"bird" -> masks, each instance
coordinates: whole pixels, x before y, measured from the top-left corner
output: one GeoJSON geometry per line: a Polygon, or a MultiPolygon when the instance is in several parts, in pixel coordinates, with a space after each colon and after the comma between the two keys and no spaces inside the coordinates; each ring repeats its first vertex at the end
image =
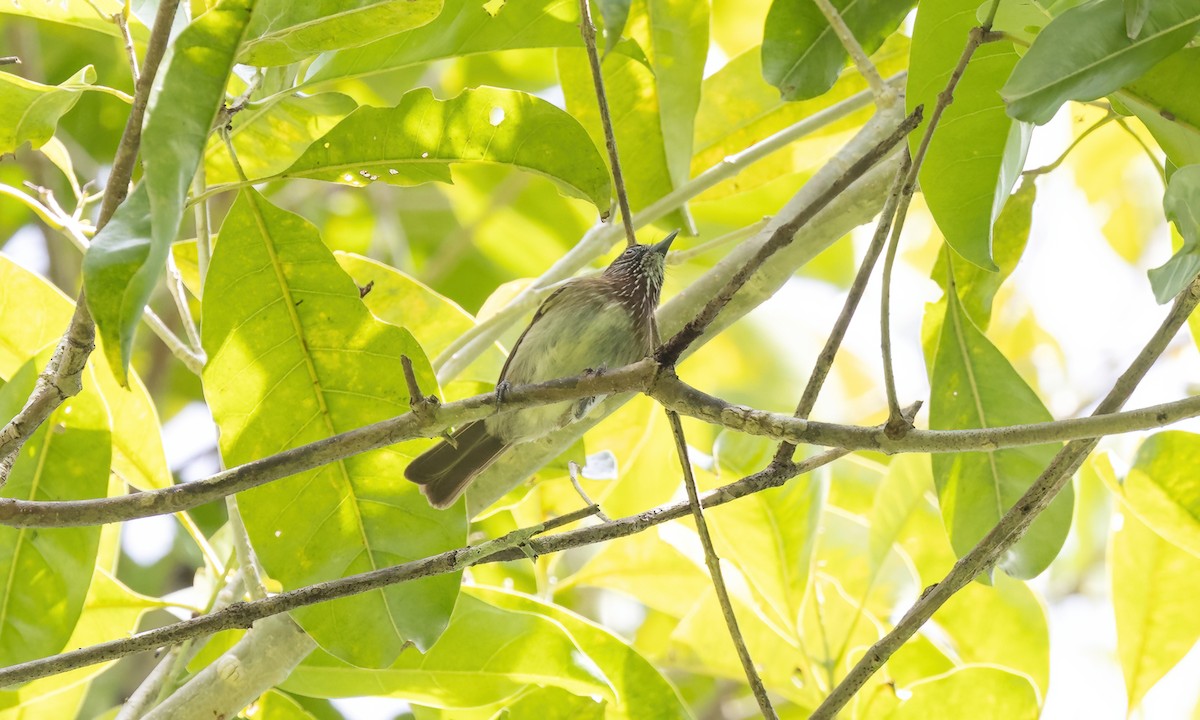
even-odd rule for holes
{"type": "MultiPolygon", "coordinates": [[[[601,274],[571,279],[546,298],[514,345],[500,373],[496,394],[501,397],[508,386],[536,383],[624,366],[651,355],[656,341],[655,314],[662,288],[666,253],[678,233],[677,229],[655,244],[631,243],[601,274]]],[[[465,492],[471,481],[515,445],[532,441],[584,418],[603,396],[554,403],[496,415],[463,425],[446,438],[413,460],[405,469],[405,478],[417,484],[433,508],[447,509],[465,492]]]]}

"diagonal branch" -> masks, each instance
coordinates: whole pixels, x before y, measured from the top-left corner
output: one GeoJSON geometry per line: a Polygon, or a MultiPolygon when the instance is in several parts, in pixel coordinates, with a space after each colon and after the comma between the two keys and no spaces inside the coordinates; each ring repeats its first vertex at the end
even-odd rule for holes
{"type": "MultiPolygon", "coordinates": [[[[891,631],[871,647],[811,716],[811,720],[831,720],[879,668],[952,596],[994,565],[1011,547],[1021,539],[1032,523],[1070,481],[1074,473],[1098,443],[1098,438],[1074,440],[1063,447],[1039,477],[987,535],[969,552],[960,559],[942,581],[928,588],[891,631]]],[[[1093,413],[1093,417],[1115,412],[1121,407],[1200,302],[1200,276],[1178,296],[1170,313],[1093,413]]]]}
{"type": "MultiPolygon", "coordinates": [[[[0,486],[6,481],[17,453],[26,441],[64,401],[82,390],[82,374],[95,343],[95,327],[86,303],[85,295],[81,290],[73,317],[25,406],[0,431],[0,486]]],[[[141,140],[141,130],[152,84],[165,51],[171,26],[179,0],[164,0],[159,6],[136,87],[132,108],[118,148],[106,186],[96,227],[103,228],[127,194],[141,140]]]]}

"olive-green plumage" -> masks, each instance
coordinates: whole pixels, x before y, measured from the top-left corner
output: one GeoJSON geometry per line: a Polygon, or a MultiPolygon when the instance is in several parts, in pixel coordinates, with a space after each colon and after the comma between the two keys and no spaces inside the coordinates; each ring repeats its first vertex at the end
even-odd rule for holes
{"type": "MultiPolygon", "coordinates": [[[[653,322],[662,287],[665,255],[674,237],[674,232],[658,244],[629,246],[601,275],[571,280],[548,297],[514,346],[500,375],[501,385],[523,385],[574,376],[586,371],[624,366],[648,356],[653,350],[653,322]]],[[[592,397],[574,401],[556,403],[498,415],[464,425],[452,434],[452,442],[443,441],[414,460],[405,470],[405,476],[418,485],[434,507],[447,508],[464,492],[471,481],[513,445],[537,439],[584,417],[603,397],[592,397]]]]}

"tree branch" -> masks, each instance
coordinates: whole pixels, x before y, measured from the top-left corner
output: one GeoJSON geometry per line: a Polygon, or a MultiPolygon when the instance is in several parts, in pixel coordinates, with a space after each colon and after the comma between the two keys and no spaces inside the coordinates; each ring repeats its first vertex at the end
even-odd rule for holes
{"type": "Polygon", "coordinates": [[[933,453],[992,450],[1102,436],[1158,428],[1200,414],[1200,396],[1127,412],[1095,415],[1084,418],[980,429],[931,431],[915,429],[897,439],[878,428],[817,422],[727,403],[690,386],[671,374],[661,373],[651,359],[598,375],[587,375],[510,388],[499,408],[492,392],[439,406],[422,417],[411,412],[259,459],[194,482],[124,496],[74,501],[32,501],[0,498],[0,525],[19,527],[53,527],[95,525],[177,512],[361,453],[419,437],[434,437],[449,427],[489,416],[570,399],[643,390],[669,410],[731,429],[793,443],[804,443],[853,450],[872,450],[890,454],[910,452],[933,453]]]}
{"type": "Polygon", "coordinates": [[[873,64],[838,11],[829,0],[814,0],[817,7],[826,19],[834,33],[868,84],[878,103],[886,103],[895,99],[895,93],[890,91],[873,64]]]}
{"type": "Polygon", "coordinates": [[[702,509],[688,454],[686,441],[679,415],[672,410],[666,411],[676,444],[676,448],[682,469],[683,483],[687,493],[689,510],[694,521],[704,552],[706,564],[730,636],[753,694],[764,718],[777,720],[778,716],[772,705],[763,682],[756,669],[740,629],[720,567],[720,559],[715,550],[702,509]]]}
{"type": "MultiPolygon", "coordinates": [[[[1098,438],[1074,440],[1062,448],[1038,478],[989,533],[969,552],[960,559],[942,581],[928,588],[891,631],[871,647],[811,716],[811,720],[831,720],[879,668],[952,596],[997,562],[1022,537],[1036,518],[1071,480],[1074,473],[1098,443],[1098,438]]],[[[1178,296],[1170,313],[1093,413],[1093,418],[1118,411],[1200,302],[1200,276],[1178,296]]]]}

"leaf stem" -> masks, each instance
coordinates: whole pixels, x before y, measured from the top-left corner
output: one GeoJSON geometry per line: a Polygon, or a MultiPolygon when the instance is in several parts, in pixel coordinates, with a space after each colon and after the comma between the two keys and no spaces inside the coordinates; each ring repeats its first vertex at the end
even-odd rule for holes
{"type": "Polygon", "coordinates": [[[839,12],[829,0],[814,0],[816,5],[847,52],[866,81],[876,99],[877,104],[889,104],[895,100],[897,93],[884,82],[877,69],[863,49],[839,12]]]}

